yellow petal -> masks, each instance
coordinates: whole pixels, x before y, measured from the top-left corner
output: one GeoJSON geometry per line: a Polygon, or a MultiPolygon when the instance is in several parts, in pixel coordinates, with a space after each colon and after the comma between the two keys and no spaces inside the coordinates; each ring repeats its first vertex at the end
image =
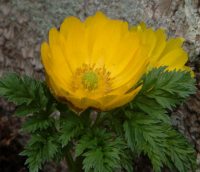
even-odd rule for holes
{"type": "Polygon", "coordinates": [[[187,53],[182,49],[176,49],[166,54],[165,56],[161,57],[160,61],[158,62],[157,66],[168,66],[173,69],[179,69],[183,67],[187,61],[188,59],[187,53]]]}
{"type": "Polygon", "coordinates": [[[45,42],[43,42],[41,46],[41,52],[42,62],[44,66],[47,71],[50,70],[51,70],[50,57],[49,59],[50,54],[50,50],[48,44],[45,42]]]}
{"type": "Polygon", "coordinates": [[[88,62],[89,56],[87,40],[87,36],[85,31],[85,27],[84,23],[79,20],[78,18],[74,17],[68,17],[70,18],[66,18],[61,26],[60,31],[61,35],[63,35],[65,39],[65,40],[63,43],[65,48],[63,50],[64,53],[66,58],[70,63],[72,70],[75,71],[77,67],[81,66],[84,63],[88,62]]]}
{"type": "Polygon", "coordinates": [[[66,97],[68,101],[72,103],[75,107],[82,110],[86,110],[88,108],[93,108],[100,109],[100,103],[97,101],[96,100],[87,98],[88,97],[79,98],[71,96],[68,96],[66,97]]]}
{"type": "Polygon", "coordinates": [[[141,89],[142,87],[143,86],[139,86],[139,87],[127,94],[123,95],[119,95],[114,98],[114,99],[103,106],[102,109],[105,111],[116,108],[122,106],[126,104],[132,100],[133,100],[133,99],[141,89]]]}
{"type": "Polygon", "coordinates": [[[88,61],[92,64],[94,64],[94,62],[97,66],[101,66],[103,65],[107,66],[109,63],[113,61],[113,58],[117,58],[116,56],[119,45],[122,41],[123,36],[128,32],[128,26],[127,22],[122,21],[118,20],[112,20],[107,17],[102,13],[101,12],[97,12],[94,16],[88,17],[84,23],[85,23],[86,30],[86,34],[88,39],[88,48],[90,61],[88,61]]]}
{"type": "Polygon", "coordinates": [[[156,40],[156,45],[152,52],[150,56],[151,56],[151,64],[155,64],[156,62],[157,61],[158,61],[161,54],[166,46],[166,35],[164,30],[160,29],[159,29],[155,32],[156,40]]]}
{"type": "Polygon", "coordinates": [[[184,40],[183,38],[170,38],[167,42],[165,48],[162,53],[161,56],[163,56],[167,53],[174,50],[174,49],[181,48],[182,44],[183,44],[184,40]]]}
{"type": "Polygon", "coordinates": [[[193,69],[189,68],[191,67],[185,66],[184,67],[179,70],[181,70],[190,72],[191,76],[194,77],[195,77],[195,75],[194,71],[191,70],[193,69]]]}
{"type": "Polygon", "coordinates": [[[145,23],[144,22],[140,22],[139,24],[135,26],[131,26],[130,30],[133,31],[145,31],[147,28],[145,23]]]}
{"type": "Polygon", "coordinates": [[[65,56],[64,58],[60,45],[59,47],[58,34],[59,33],[55,30],[57,29],[51,29],[49,35],[50,35],[49,39],[50,45],[49,47],[47,43],[43,43],[41,47],[42,62],[43,62],[45,68],[48,75],[51,76],[52,79],[57,82],[57,84],[64,88],[70,88],[70,81],[72,74],[65,60],[65,56]]]}
{"type": "Polygon", "coordinates": [[[115,77],[112,82],[113,82],[112,88],[117,90],[114,91],[120,92],[123,91],[123,93],[130,89],[133,85],[135,85],[141,77],[146,71],[148,62],[147,52],[142,48],[140,48],[137,52],[132,58],[130,62],[129,60],[129,64],[126,65],[128,66],[125,66],[123,71],[117,76],[115,76],[115,77]]]}
{"type": "Polygon", "coordinates": [[[108,67],[112,75],[112,77],[115,77],[121,73],[124,69],[130,62],[135,57],[133,56],[137,53],[138,47],[139,49],[140,44],[138,36],[134,33],[127,33],[121,40],[117,47],[113,56],[112,59],[115,59],[106,64],[106,67],[108,67]]]}

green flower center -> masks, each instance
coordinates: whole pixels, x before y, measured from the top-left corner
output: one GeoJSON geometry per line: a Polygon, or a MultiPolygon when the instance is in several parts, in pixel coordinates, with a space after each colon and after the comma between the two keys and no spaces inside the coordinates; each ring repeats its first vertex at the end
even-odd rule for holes
{"type": "Polygon", "coordinates": [[[84,73],[82,77],[82,83],[85,88],[89,90],[93,90],[97,88],[98,84],[98,76],[95,72],[91,71],[88,71],[84,73]]]}

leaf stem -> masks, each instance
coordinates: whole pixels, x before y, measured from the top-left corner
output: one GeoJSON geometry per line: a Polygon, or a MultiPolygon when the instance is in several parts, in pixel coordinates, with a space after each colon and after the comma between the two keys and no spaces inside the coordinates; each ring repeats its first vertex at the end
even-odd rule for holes
{"type": "Polygon", "coordinates": [[[97,112],[97,116],[93,125],[94,127],[97,126],[100,120],[101,113],[97,112]]]}
{"type": "Polygon", "coordinates": [[[70,172],[76,172],[75,162],[74,161],[70,152],[68,150],[66,153],[65,159],[67,163],[68,168],[70,172]]]}

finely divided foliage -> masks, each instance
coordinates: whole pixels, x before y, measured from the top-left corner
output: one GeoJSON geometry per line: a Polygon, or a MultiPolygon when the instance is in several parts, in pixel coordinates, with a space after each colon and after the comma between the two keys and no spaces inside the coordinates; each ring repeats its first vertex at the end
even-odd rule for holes
{"type": "Polygon", "coordinates": [[[60,133],[61,133],[60,138],[59,137],[61,143],[63,147],[67,145],[69,142],[70,141],[76,136],[80,135],[83,131],[84,130],[84,126],[81,120],[76,114],[72,114],[71,116],[68,116],[64,118],[61,120],[61,124],[60,133]]]}
{"type": "Polygon", "coordinates": [[[38,172],[44,162],[52,160],[59,151],[60,148],[58,143],[56,142],[56,138],[58,138],[54,135],[50,136],[43,136],[39,134],[36,134],[32,136],[32,137],[25,148],[25,150],[20,154],[28,157],[25,163],[25,164],[29,166],[29,170],[32,172],[38,172]]]}
{"type": "Polygon", "coordinates": [[[168,166],[171,170],[176,169],[182,172],[186,172],[194,166],[195,160],[194,151],[192,147],[188,145],[186,139],[169,125],[162,122],[164,121],[157,120],[149,115],[144,114],[140,113],[135,113],[132,118],[124,122],[125,136],[128,144],[132,151],[139,154],[143,153],[148,156],[153,166],[155,172],[160,172],[164,165],[168,166]]]}
{"type": "Polygon", "coordinates": [[[41,111],[46,109],[50,96],[48,96],[48,90],[43,82],[35,80],[30,77],[26,76],[21,77],[14,73],[10,73],[12,74],[5,75],[0,81],[0,95],[5,97],[8,101],[10,101],[14,103],[18,106],[16,113],[17,115],[22,116],[23,116],[30,113],[41,111]]]}
{"type": "Polygon", "coordinates": [[[144,84],[141,90],[134,100],[122,108],[111,111],[104,114],[98,112],[96,118],[94,111],[90,110],[85,111],[79,116],[72,111],[64,104],[60,103],[53,98],[45,84],[43,82],[35,80],[27,76],[20,76],[16,74],[10,74],[5,76],[0,79],[0,96],[4,97],[9,101],[14,102],[17,106],[17,115],[23,116],[27,119],[23,126],[22,131],[31,133],[31,137],[24,151],[20,154],[27,157],[26,163],[31,172],[38,172],[42,167],[44,163],[51,160],[58,161],[66,159],[72,172],[77,172],[81,171],[90,172],[104,172],[125,171],[132,172],[134,168],[134,157],[144,154],[150,159],[153,168],[155,172],[160,172],[165,165],[173,171],[187,172],[195,169],[195,151],[181,134],[172,127],[166,109],[171,109],[181,103],[191,94],[195,92],[194,80],[189,73],[182,71],[167,71],[165,67],[161,67],[150,71],[144,76],[140,82],[144,84]]]}
{"type": "Polygon", "coordinates": [[[91,171],[98,172],[111,172],[120,169],[127,168],[130,172],[132,168],[131,166],[131,162],[125,162],[127,163],[120,162],[123,160],[125,161],[129,159],[127,159],[125,154],[125,150],[127,149],[126,145],[122,138],[118,137],[117,138],[112,135],[112,133],[108,133],[105,129],[95,129],[97,130],[92,130],[88,131],[85,135],[83,135],[76,147],[76,156],[80,156],[81,154],[84,158],[83,163],[83,169],[87,172],[91,171]]]}
{"type": "Polygon", "coordinates": [[[133,103],[141,109],[148,113],[155,110],[155,109],[160,110],[163,108],[167,108],[170,109],[174,107],[182,102],[190,95],[195,93],[196,90],[195,85],[195,79],[191,77],[190,73],[185,71],[168,71],[166,67],[162,67],[158,68],[155,68],[146,74],[143,79],[143,87],[133,103]],[[148,106],[151,105],[153,106],[148,106]]]}

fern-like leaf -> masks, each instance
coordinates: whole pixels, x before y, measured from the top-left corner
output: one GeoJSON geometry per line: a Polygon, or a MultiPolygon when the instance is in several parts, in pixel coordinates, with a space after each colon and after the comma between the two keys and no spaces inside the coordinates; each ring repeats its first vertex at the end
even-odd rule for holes
{"type": "Polygon", "coordinates": [[[28,143],[24,151],[19,155],[26,156],[27,156],[27,159],[25,163],[26,164],[28,165],[30,172],[38,172],[41,168],[44,163],[45,162],[50,160],[53,159],[57,152],[59,152],[59,146],[57,142],[57,137],[53,136],[44,137],[44,136],[37,134],[39,135],[33,135],[31,139],[28,143]]]}
{"type": "Polygon", "coordinates": [[[45,86],[43,82],[35,80],[28,76],[19,76],[19,75],[15,73],[11,73],[6,75],[0,79],[0,96],[6,97],[5,98],[9,101],[14,103],[19,107],[16,114],[20,116],[23,116],[27,114],[37,112],[46,108],[49,98],[50,98],[47,87],[45,86]]]}
{"type": "Polygon", "coordinates": [[[124,122],[125,137],[129,146],[133,152],[137,152],[139,154],[143,153],[147,155],[151,161],[154,169],[156,172],[160,172],[163,166],[166,165],[170,168],[174,167],[181,172],[187,172],[195,167],[195,151],[186,140],[183,136],[173,129],[170,125],[163,122],[152,117],[152,116],[140,113],[138,114],[134,114],[130,120],[124,122]]]}
{"type": "Polygon", "coordinates": [[[110,172],[115,171],[115,170],[124,168],[130,170],[128,171],[132,170],[130,157],[126,156],[126,146],[124,141],[119,137],[114,138],[112,134],[101,129],[94,129],[94,130],[87,132],[79,141],[77,146],[76,147],[76,156],[82,156],[83,158],[83,169],[87,172],[93,171],[96,172],[110,172]]]}
{"type": "Polygon", "coordinates": [[[143,85],[142,89],[133,102],[132,105],[137,107],[141,110],[144,111],[149,114],[157,112],[162,111],[161,107],[170,109],[174,107],[182,102],[190,95],[195,93],[196,89],[195,84],[195,80],[191,75],[189,72],[183,71],[167,71],[166,67],[162,67],[158,68],[153,69],[144,76],[142,80],[143,81],[143,85]]]}
{"type": "Polygon", "coordinates": [[[60,137],[59,139],[63,147],[66,146],[69,142],[70,141],[75,137],[80,135],[83,131],[84,130],[84,126],[80,118],[75,114],[71,113],[72,114],[67,114],[69,115],[64,118],[61,118],[61,124],[60,137]]]}

